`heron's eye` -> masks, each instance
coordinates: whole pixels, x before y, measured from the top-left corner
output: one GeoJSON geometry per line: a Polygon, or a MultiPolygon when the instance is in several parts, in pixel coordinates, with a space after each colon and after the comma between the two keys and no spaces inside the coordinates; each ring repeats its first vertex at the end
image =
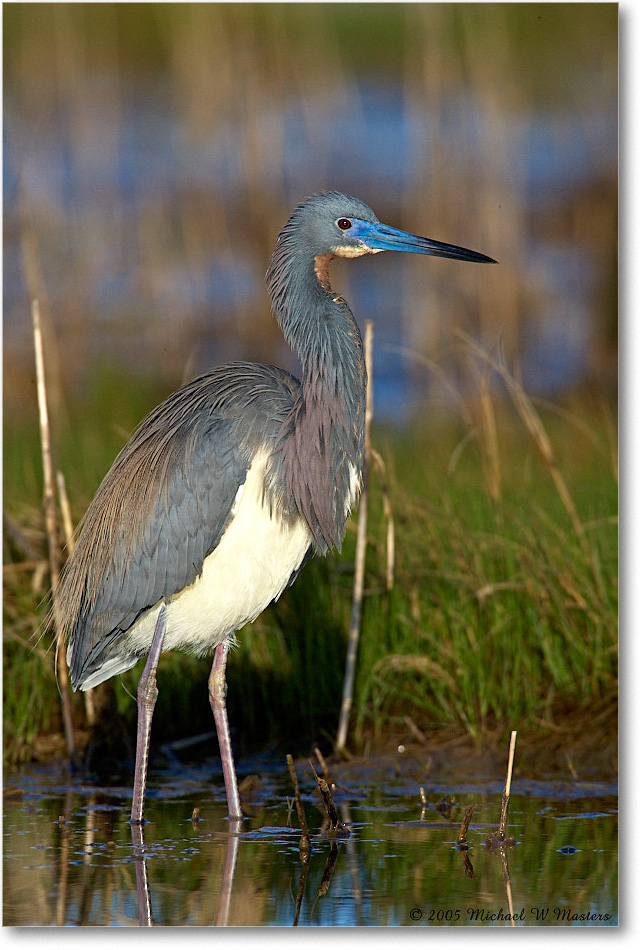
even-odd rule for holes
{"type": "Polygon", "coordinates": [[[342,230],[347,230],[352,227],[352,222],[346,218],[341,218],[336,222],[338,227],[342,230]]]}

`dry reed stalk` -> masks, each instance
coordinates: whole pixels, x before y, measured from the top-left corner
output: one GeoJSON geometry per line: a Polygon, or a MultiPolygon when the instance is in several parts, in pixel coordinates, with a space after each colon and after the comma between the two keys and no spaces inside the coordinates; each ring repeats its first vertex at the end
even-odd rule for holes
{"type": "Polygon", "coordinates": [[[59,504],[62,516],[65,545],[69,554],[73,551],[74,543],[74,532],[70,506],[68,497],[64,475],[61,470],[57,470],[56,477],[59,504]]]}
{"type": "Polygon", "coordinates": [[[502,797],[502,803],[500,821],[497,833],[487,838],[487,846],[490,842],[490,847],[499,851],[502,867],[511,926],[515,926],[515,918],[513,909],[512,892],[508,863],[508,858],[506,852],[506,846],[512,846],[516,843],[514,838],[506,838],[506,830],[508,809],[516,738],[517,732],[512,730],[510,739],[507,772],[504,791],[502,797]]]}
{"type": "Polygon", "coordinates": [[[56,647],[56,664],[59,681],[63,721],[68,754],[73,760],[76,750],[69,691],[68,673],[62,631],[59,621],[59,607],[57,597],[59,578],[59,556],[58,533],[50,430],[48,410],[41,320],[38,299],[33,299],[32,304],[32,312],[41,441],[44,481],[44,501],[45,521],[48,544],[52,602],[56,647]]]}
{"type": "Polygon", "coordinates": [[[506,830],[509,801],[515,748],[517,731],[512,731],[510,739],[507,772],[504,791],[502,797],[502,804],[500,820],[497,834],[500,839],[504,839],[506,830]]]}
{"type": "Polygon", "coordinates": [[[370,441],[370,431],[372,416],[372,359],[373,325],[371,321],[366,321],[364,346],[367,378],[367,388],[365,422],[365,451],[363,469],[361,498],[359,511],[352,608],[344,681],[343,695],[335,750],[340,751],[345,748],[347,736],[350,711],[352,703],[364,586],[367,533],[368,481],[371,452],[370,441]]]}

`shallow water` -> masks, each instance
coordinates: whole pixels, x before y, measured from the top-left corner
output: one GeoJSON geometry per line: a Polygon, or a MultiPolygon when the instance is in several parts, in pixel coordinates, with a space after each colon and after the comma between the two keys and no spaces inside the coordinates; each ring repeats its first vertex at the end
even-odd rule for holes
{"type": "Polygon", "coordinates": [[[300,831],[285,762],[254,761],[239,772],[259,771],[262,777],[249,794],[248,816],[236,834],[227,819],[222,779],[212,764],[152,772],[142,850],[132,839],[130,787],[98,788],[51,767],[29,767],[4,778],[4,925],[265,925],[550,926],[611,926],[617,923],[617,788],[605,783],[513,780],[507,833],[516,841],[499,853],[486,847],[486,838],[498,825],[503,781],[427,782],[413,763],[352,764],[337,770],[336,806],[353,834],[336,842],[324,835],[314,779],[307,764],[296,765],[311,837],[309,857],[300,851],[300,831]],[[457,848],[459,825],[466,805],[477,806],[467,835],[468,851],[457,848]],[[418,787],[424,784],[428,805],[422,810],[418,787]],[[191,821],[193,809],[198,807],[201,820],[191,821]]]}

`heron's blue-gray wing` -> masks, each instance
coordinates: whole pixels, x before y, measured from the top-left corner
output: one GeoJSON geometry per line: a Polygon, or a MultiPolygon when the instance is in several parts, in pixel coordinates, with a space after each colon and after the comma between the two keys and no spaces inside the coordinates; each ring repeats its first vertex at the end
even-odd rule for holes
{"type": "Polygon", "coordinates": [[[251,458],[259,443],[274,441],[299,384],[283,371],[251,364],[231,364],[198,379],[174,393],[146,418],[113,464],[89,508],[76,545],[63,576],[60,599],[63,628],[69,632],[69,660],[73,683],[77,686],[117,648],[117,639],[159,601],[183,590],[200,574],[205,557],[216,548],[229,520],[238,488],[244,483],[251,458]]]}
{"type": "Polygon", "coordinates": [[[136,444],[121,455],[100,488],[96,516],[90,507],[79,542],[69,563],[71,573],[78,557],[85,582],[80,604],[71,633],[70,665],[74,684],[79,684],[112,650],[116,640],[143,614],[162,599],[172,596],[193,582],[200,573],[206,556],[216,548],[227,524],[238,488],[244,482],[249,464],[233,441],[230,422],[216,417],[187,427],[181,425],[158,445],[136,444]],[[100,539],[106,535],[102,521],[106,506],[111,513],[105,557],[100,539]],[[116,468],[120,478],[109,478],[116,468]]]}

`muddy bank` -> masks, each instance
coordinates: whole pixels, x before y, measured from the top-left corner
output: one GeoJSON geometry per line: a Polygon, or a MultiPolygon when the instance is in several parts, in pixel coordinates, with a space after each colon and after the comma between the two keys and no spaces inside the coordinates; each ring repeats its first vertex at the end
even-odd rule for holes
{"type": "MultiPolygon", "coordinates": [[[[410,719],[402,724],[382,737],[366,737],[361,754],[337,756],[326,754],[329,765],[347,780],[351,773],[358,775],[363,769],[400,774],[407,771],[426,780],[466,781],[471,779],[502,777],[505,770],[510,727],[496,726],[477,738],[454,728],[422,732],[410,719]]],[[[551,722],[524,726],[516,725],[518,732],[514,770],[515,778],[616,782],[618,773],[618,731],[617,704],[611,699],[600,708],[579,710],[552,718],[551,722]]],[[[32,761],[47,763],[65,759],[64,736],[57,733],[35,738],[32,749],[32,761]]],[[[271,748],[267,757],[274,762],[282,760],[284,770],[286,752],[291,751],[304,763],[308,759],[300,750],[277,750],[271,748]]],[[[126,742],[121,750],[111,748],[108,753],[113,762],[121,758],[126,773],[131,751],[126,742]]],[[[192,752],[210,759],[217,747],[214,736],[192,752]]],[[[81,760],[89,745],[91,737],[88,731],[78,731],[76,736],[81,760]]],[[[245,771],[244,765],[264,755],[242,755],[238,756],[239,771],[245,771]]],[[[314,743],[310,744],[310,754],[313,758],[314,743]]]]}
{"type": "MultiPolygon", "coordinates": [[[[617,708],[614,702],[594,713],[582,710],[561,720],[537,726],[515,726],[518,731],[514,770],[515,777],[534,777],[548,779],[570,779],[576,781],[616,781],[618,773],[618,731],[617,708]]],[[[427,774],[466,779],[481,776],[501,776],[505,770],[510,728],[497,727],[476,739],[453,728],[426,734],[424,739],[400,730],[383,741],[366,743],[363,755],[348,761],[345,766],[370,761],[395,764],[405,760],[422,763],[427,774]]]]}

